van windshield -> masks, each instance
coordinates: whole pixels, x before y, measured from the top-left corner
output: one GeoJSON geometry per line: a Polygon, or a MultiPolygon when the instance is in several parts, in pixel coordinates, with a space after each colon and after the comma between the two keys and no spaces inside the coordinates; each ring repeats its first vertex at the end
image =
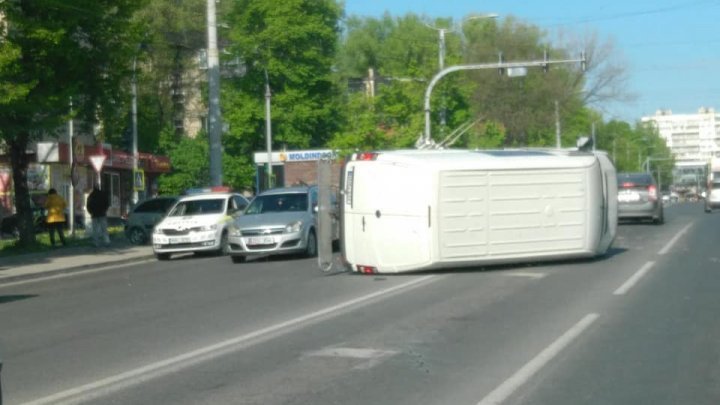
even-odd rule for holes
{"type": "Polygon", "coordinates": [[[224,212],[225,199],[207,199],[205,200],[192,200],[179,202],[169,214],[170,217],[179,216],[201,215],[210,214],[220,214],[224,212]]]}
{"type": "Polygon", "coordinates": [[[280,212],[307,211],[308,206],[308,197],[307,193],[293,193],[291,194],[276,194],[256,197],[248,207],[244,214],[247,215],[280,212]]]}

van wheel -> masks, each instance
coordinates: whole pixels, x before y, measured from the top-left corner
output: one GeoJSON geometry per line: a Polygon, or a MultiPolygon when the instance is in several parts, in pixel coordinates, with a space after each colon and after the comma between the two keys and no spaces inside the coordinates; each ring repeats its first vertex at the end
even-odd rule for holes
{"type": "Polygon", "coordinates": [[[132,243],[136,245],[140,245],[145,244],[147,239],[145,233],[141,228],[137,227],[134,227],[129,230],[128,236],[128,240],[132,243]]]}
{"type": "Polygon", "coordinates": [[[170,254],[168,253],[155,253],[155,257],[160,261],[165,261],[170,259],[170,254]]]}
{"type": "Polygon", "coordinates": [[[231,258],[232,262],[236,264],[243,263],[246,261],[246,257],[245,256],[233,255],[235,256],[231,256],[231,258]]]}
{"type": "Polygon", "coordinates": [[[316,257],[317,255],[317,239],[314,230],[310,230],[307,239],[307,243],[305,253],[306,257],[316,257]]]}

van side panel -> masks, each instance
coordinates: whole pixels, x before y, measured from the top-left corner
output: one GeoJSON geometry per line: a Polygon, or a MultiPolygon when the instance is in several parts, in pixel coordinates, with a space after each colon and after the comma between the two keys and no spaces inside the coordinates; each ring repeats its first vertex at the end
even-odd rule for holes
{"type": "Polygon", "coordinates": [[[445,171],[440,174],[439,191],[439,236],[440,258],[448,260],[494,260],[509,257],[521,257],[533,254],[548,255],[572,252],[587,251],[586,238],[588,223],[587,169],[542,169],[544,170],[445,171]]]}
{"type": "Polygon", "coordinates": [[[488,256],[488,193],[489,173],[485,171],[458,171],[442,171],[439,176],[438,218],[439,251],[440,259],[453,260],[460,260],[473,259],[488,256]]]}
{"type": "Polygon", "coordinates": [[[378,271],[391,272],[424,267],[430,263],[430,232],[428,224],[430,187],[427,174],[417,168],[382,162],[359,162],[349,167],[352,172],[352,205],[346,200],[344,213],[345,217],[346,257],[351,264],[377,267],[378,271]]]}
{"type": "Polygon", "coordinates": [[[492,173],[490,179],[490,204],[489,208],[490,244],[490,255],[497,256],[532,254],[548,254],[579,250],[584,247],[587,224],[587,215],[586,170],[578,169],[560,169],[556,170],[532,170],[504,171],[492,173]]]}

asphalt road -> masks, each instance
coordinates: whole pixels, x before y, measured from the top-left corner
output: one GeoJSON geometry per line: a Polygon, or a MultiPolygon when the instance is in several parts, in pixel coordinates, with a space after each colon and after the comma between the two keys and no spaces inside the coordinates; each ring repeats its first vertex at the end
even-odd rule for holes
{"type": "Polygon", "coordinates": [[[682,204],[666,208],[666,225],[622,224],[611,254],[601,260],[528,265],[383,277],[321,273],[313,260],[300,258],[261,260],[235,265],[227,257],[185,258],[0,288],[0,348],[4,362],[3,385],[6,403],[195,404],[720,404],[720,214],[703,214],[701,204],[682,204]]]}

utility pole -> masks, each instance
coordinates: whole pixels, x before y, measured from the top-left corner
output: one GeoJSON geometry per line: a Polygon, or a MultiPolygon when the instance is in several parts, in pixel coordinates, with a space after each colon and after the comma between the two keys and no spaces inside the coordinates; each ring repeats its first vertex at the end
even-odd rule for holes
{"type": "Polygon", "coordinates": [[[208,46],[207,56],[208,70],[209,99],[208,123],[210,174],[210,182],[212,186],[222,186],[222,157],[221,134],[220,88],[219,54],[217,46],[216,0],[207,0],[207,24],[208,46]]]}
{"type": "Polygon", "coordinates": [[[556,146],[557,148],[561,148],[561,130],[560,126],[559,109],[559,103],[556,99],[554,103],[555,107],[555,115],[556,137],[556,146]]]}
{"type": "Polygon", "coordinates": [[[374,68],[370,67],[368,70],[367,90],[367,94],[370,99],[374,99],[375,95],[375,83],[374,68]]]}
{"type": "Polygon", "coordinates": [[[591,134],[593,146],[592,149],[594,152],[596,149],[596,139],[595,126],[595,122],[592,122],[591,125],[591,134]]]}
{"type": "Polygon", "coordinates": [[[73,112],[73,107],[72,96],[70,99],[70,119],[68,123],[68,135],[69,139],[68,144],[68,151],[70,171],[69,193],[68,200],[70,209],[69,210],[69,230],[71,235],[74,235],[75,231],[75,222],[74,181],[73,175],[74,153],[73,136],[74,138],[74,124],[72,116],[73,112]]]}
{"type": "Polygon", "coordinates": [[[616,156],[616,140],[617,139],[613,138],[613,150],[612,155],[614,164],[615,163],[617,163],[616,156]]]}
{"type": "Polygon", "coordinates": [[[132,202],[134,206],[138,201],[138,193],[134,178],[138,169],[138,152],[137,121],[137,80],[136,69],[137,55],[133,60],[133,74],[131,84],[132,101],[131,105],[132,123],[132,163],[133,185],[132,202]]]}
{"type": "Polygon", "coordinates": [[[447,30],[448,29],[441,28],[439,30],[438,28],[439,36],[439,70],[445,69],[444,68],[445,45],[445,34],[447,30]]]}
{"type": "Polygon", "coordinates": [[[267,168],[266,172],[267,182],[267,189],[271,189],[273,185],[272,182],[272,138],[271,115],[271,92],[269,84],[269,80],[266,68],[265,70],[265,101],[266,123],[266,138],[267,160],[267,168]]]}

